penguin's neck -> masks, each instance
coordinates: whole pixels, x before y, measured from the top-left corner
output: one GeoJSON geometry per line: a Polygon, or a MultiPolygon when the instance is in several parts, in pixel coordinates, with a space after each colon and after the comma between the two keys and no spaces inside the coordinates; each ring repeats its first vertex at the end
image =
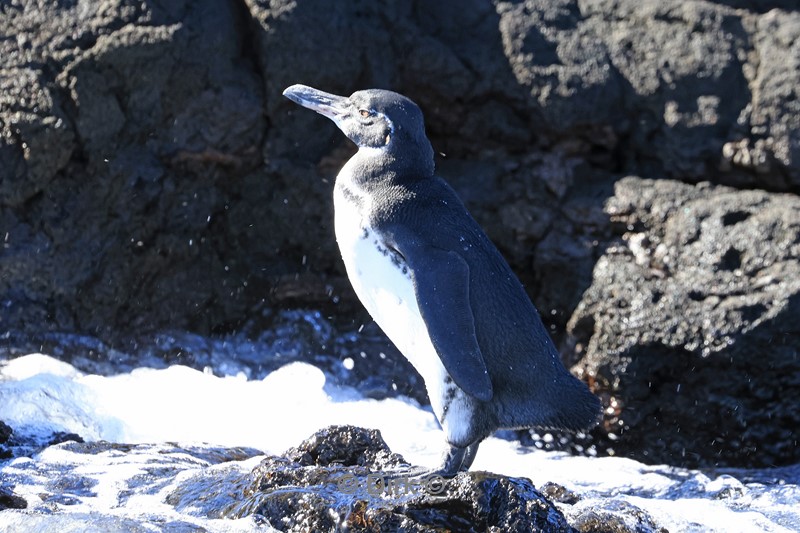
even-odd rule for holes
{"type": "Polygon", "coordinates": [[[366,147],[359,147],[358,151],[345,165],[336,180],[347,182],[341,184],[356,188],[368,193],[378,188],[432,178],[434,173],[433,152],[428,142],[427,146],[412,150],[403,150],[401,154],[392,144],[380,148],[366,147]]]}

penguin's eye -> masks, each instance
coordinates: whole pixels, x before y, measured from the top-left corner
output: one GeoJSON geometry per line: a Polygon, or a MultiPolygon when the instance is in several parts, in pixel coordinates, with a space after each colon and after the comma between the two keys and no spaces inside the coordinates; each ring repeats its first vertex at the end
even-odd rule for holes
{"type": "Polygon", "coordinates": [[[371,116],[372,113],[370,111],[362,109],[363,110],[359,110],[360,115],[365,118],[371,116]]]}

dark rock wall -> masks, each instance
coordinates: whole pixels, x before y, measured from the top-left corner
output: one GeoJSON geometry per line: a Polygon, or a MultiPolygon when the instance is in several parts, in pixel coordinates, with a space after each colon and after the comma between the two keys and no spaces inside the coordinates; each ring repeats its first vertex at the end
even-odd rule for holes
{"type": "MultiPolygon", "coordinates": [[[[586,316],[609,315],[600,309],[604,264],[636,299],[641,266],[629,257],[619,262],[613,248],[622,234],[603,207],[623,175],[729,185],[727,207],[711,218],[755,210],[752,189],[795,194],[800,190],[800,11],[793,0],[747,2],[602,0],[423,2],[213,0],[96,2],[4,2],[0,12],[0,329],[35,335],[44,331],[75,331],[111,340],[132,331],[183,329],[201,333],[234,331],[263,307],[311,306],[340,321],[365,320],[343,274],[333,238],[330,195],[334,175],[353,150],[332,124],[280,97],[289,84],[304,83],[342,94],[366,87],[387,87],[407,94],[423,107],[441,173],[452,183],[520,276],[558,338],[578,307],[572,340],[592,349],[564,354],[593,373],[600,369],[592,353],[646,350],[639,341],[612,342],[585,326],[586,316]]],[[[698,290],[704,299],[748,260],[745,247],[775,244],[755,235],[732,253],[714,248],[708,253],[734,268],[708,268],[698,290]]],[[[765,303],[722,327],[713,339],[747,336],[745,324],[785,312],[765,303]]],[[[676,228],[663,228],[649,225],[645,236],[662,235],[670,258],[689,244],[676,228]]],[[[692,315],[677,316],[689,345],[709,338],[692,315]]],[[[699,218],[666,217],[686,232],[701,231],[699,218]]],[[[661,334],[660,318],[646,322],[659,345],[678,346],[661,334]]],[[[663,194],[708,194],[673,184],[663,194]]],[[[621,394],[612,380],[599,375],[598,382],[611,394],[621,394]]],[[[683,281],[662,293],[686,296],[683,281]]],[[[645,219],[648,206],[637,206],[636,217],[645,219]]],[[[756,292],[755,277],[742,290],[756,292]]]]}
{"type": "Polygon", "coordinates": [[[108,330],[135,329],[145,325],[185,327],[206,330],[246,312],[238,261],[230,261],[246,222],[233,229],[227,220],[235,203],[236,183],[259,165],[265,127],[262,89],[252,64],[242,55],[241,14],[228,2],[167,2],[163,5],[106,3],[5,6],[2,25],[10,37],[3,40],[3,139],[0,194],[4,243],[0,282],[6,327],[29,329],[51,328],[104,333],[108,330]]]}

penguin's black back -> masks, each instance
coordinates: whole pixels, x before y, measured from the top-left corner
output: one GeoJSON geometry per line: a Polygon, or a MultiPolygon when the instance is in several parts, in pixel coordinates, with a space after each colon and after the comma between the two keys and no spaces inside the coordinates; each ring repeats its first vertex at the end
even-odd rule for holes
{"type": "MultiPolygon", "coordinates": [[[[478,345],[490,377],[494,394],[491,401],[476,404],[478,422],[485,424],[487,433],[497,428],[542,427],[578,430],[587,428],[596,422],[600,408],[599,400],[578,380],[565,369],[536,309],[516,276],[500,253],[469,213],[453,189],[440,177],[392,176],[374,189],[371,225],[390,242],[394,239],[418,239],[424,245],[455,252],[465,261],[469,269],[469,304],[472,312],[478,345]]],[[[444,315],[425,319],[447,321],[448,317],[444,315]]]]}

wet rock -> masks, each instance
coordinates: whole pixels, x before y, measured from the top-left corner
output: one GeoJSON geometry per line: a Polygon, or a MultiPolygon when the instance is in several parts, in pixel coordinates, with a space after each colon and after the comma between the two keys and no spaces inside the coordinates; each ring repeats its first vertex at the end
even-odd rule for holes
{"type": "Polygon", "coordinates": [[[468,531],[573,531],[559,511],[525,479],[504,477],[478,472],[462,474],[449,481],[437,476],[411,477],[414,473],[399,455],[391,453],[378,431],[340,425],[322,430],[284,456],[267,458],[254,470],[252,483],[245,491],[245,500],[231,509],[229,516],[262,515],[272,526],[291,531],[308,530],[333,531],[342,528],[355,531],[429,531],[441,529],[468,531]]]}
{"type": "MultiPolygon", "coordinates": [[[[75,433],[57,432],[47,432],[43,433],[35,431],[32,432],[23,430],[15,432],[13,428],[0,420],[0,460],[9,459],[15,457],[27,457],[39,452],[50,446],[66,442],[72,442],[83,443],[84,439],[75,433]]],[[[41,406],[45,409],[53,406],[41,406]]]]}
{"type": "Polygon", "coordinates": [[[377,430],[368,430],[352,426],[333,426],[319,431],[298,446],[287,451],[285,457],[301,466],[330,466],[334,464],[345,466],[364,466],[379,470],[395,469],[405,464],[401,456],[392,453],[377,430]]]}
{"type": "Polygon", "coordinates": [[[553,482],[548,482],[542,485],[540,489],[543,494],[554,502],[572,505],[580,501],[580,497],[574,492],[561,485],[553,482]]]}
{"type": "MultiPolygon", "coordinates": [[[[0,527],[5,531],[20,531],[87,530],[147,532],[156,522],[163,531],[264,531],[251,521],[225,521],[220,526],[205,517],[199,518],[188,513],[178,515],[170,505],[164,503],[170,492],[176,489],[176,479],[197,474],[214,478],[214,484],[227,496],[236,490],[235,481],[248,475],[239,466],[258,454],[255,449],[141,444],[137,445],[105,442],[71,443],[53,445],[30,458],[20,458],[1,465],[3,474],[0,478],[0,498],[12,487],[27,499],[27,506],[9,508],[0,515],[0,527]],[[163,504],[170,510],[164,514],[163,504]]],[[[191,493],[195,506],[220,506],[229,500],[211,497],[209,487],[195,483],[181,483],[180,488],[191,493]]]]}
{"type": "Polygon", "coordinates": [[[12,428],[2,421],[0,421],[0,444],[6,443],[13,432],[12,428]]]}
{"type": "Polygon", "coordinates": [[[13,429],[11,427],[1,420],[0,421],[0,460],[10,458],[13,454],[7,445],[8,442],[13,433],[13,429]]]}
{"type": "Polygon", "coordinates": [[[628,502],[622,501],[609,500],[604,502],[602,508],[598,508],[595,501],[587,501],[583,503],[579,503],[567,511],[570,523],[574,526],[576,530],[583,533],[668,533],[667,528],[659,527],[654,519],[647,512],[628,502]]]}
{"type": "Polygon", "coordinates": [[[70,442],[83,443],[84,439],[80,435],[73,433],[60,432],[56,432],[50,437],[49,441],[46,445],[48,446],[65,442],[70,442]]]}
{"type": "Polygon", "coordinates": [[[27,507],[27,503],[25,499],[15,495],[5,489],[0,488],[0,511],[7,509],[24,509],[27,507]]]}
{"type": "Polygon", "coordinates": [[[673,182],[627,178],[618,182],[606,208],[621,237],[595,266],[593,283],[570,320],[569,327],[576,350],[583,357],[575,368],[593,378],[608,407],[603,430],[612,437],[614,450],[647,461],[702,465],[788,465],[800,458],[792,436],[800,422],[797,408],[800,370],[796,356],[800,334],[796,317],[800,307],[800,201],[797,196],[673,182]]]}

